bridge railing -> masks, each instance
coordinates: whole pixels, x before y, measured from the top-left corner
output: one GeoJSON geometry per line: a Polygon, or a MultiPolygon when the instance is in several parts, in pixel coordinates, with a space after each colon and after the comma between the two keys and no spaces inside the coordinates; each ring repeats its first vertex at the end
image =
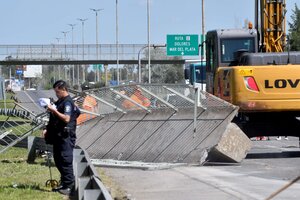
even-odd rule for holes
{"type": "MultiPolygon", "coordinates": [[[[51,44],[47,45],[0,45],[0,60],[9,59],[32,60],[36,59],[55,60],[116,60],[117,56],[117,48],[116,44],[101,44],[97,45],[93,44],[85,44],[87,45],[77,44],[72,45],[70,44],[66,45],[60,44],[51,44]]],[[[144,44],[119,44],[118,47],[119,60],[137,60],[139,52],[141,57],[144,57],[141,50],[148,45],[144,44]]]]}

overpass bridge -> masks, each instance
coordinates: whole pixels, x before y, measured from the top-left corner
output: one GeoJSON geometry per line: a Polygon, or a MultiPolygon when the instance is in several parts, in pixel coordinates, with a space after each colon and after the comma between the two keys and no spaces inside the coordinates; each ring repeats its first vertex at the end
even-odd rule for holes
{"type": "MultiPolygon", "coordinates": [[[[66,45],[61,45],[51,44],[49,45],[0,45],[0,65],[53,65],[98,64],[102,64],[106,65],[113,64],[117,64],[117,56],[118,58],[119,64],[140,64],[146,64],[149,62],[144,54],[143,56],[143,51],[149,47],[145,44],[119,44],[118,46],[115,44],[102,44],[98,45],[92,44],[80,45],[82,44],[66,45]]],[[[164,55],[155,55],[151,60],[151,64],[184,64],[186,60],[191,59],[191,57],[181,57],[175,58],[166,56],[165,44],[152,44],[151,49],[160,48],[164,55]]]]}
{"type": "MultiPolygon", "coordinates": [[[[52,68],[54,72],[54,80],[57,73],[60,80],[61,74],[64,73],[65,79],[70,81],[70,84],[75,85],[75,80],[79,86],[79,84],[85,82],[87,66],[91,64],[103,64],[105,71],[105,85],[107,85],[108,75],[107,73],[108,65],[119,65],[129,64],[138,65],[138,82],[142,82],[142,65],[149,64],[146,52],[148,45],[144,44],[102,44],[98,45],[94,44],[72,44],[65,45],[61,44],[49,44],[47,45],[0,45],[0,65],[4,66],[19,65],[44,65],[53,66],[52,68]],[[53,68],[58,65],[57,69],[53,68]],[[64,72],[61,71],[62,68],[64,72]]],[[[168,57],[166,54],[166,44],[151,44],[150,47],[153,52],[151,55],[151,64],[185,64],[187,60],[196,59],[190,56],[168,57]]],[[[95,75],[95,82],[101,80],[101,71],[97,68],[95,75]]],[[[148,77],[151,76],[151,71],[148,70],[148,77]]]]}

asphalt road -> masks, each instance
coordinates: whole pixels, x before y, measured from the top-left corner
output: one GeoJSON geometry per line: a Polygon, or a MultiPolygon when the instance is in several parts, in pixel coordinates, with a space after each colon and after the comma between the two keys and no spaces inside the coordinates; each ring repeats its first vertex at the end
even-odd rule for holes
{"type": "MultiPolygon", "coordinates": [[[[172,200],[176,199],[191,200],[199,199],[210,200],[226,200],[245,199],[249,200],[262,199],[266,199],[271,195],[275,193],[300,175],[300,155],[299,142],[298,138],[289,137],[288,141],[283,139],[278,142],[274,136],[268,141],[253,141],[253,147],[243,162],[239,164],[231,165],[223,163],[209,163],[205,166],[187,166],[177,167],[161,170],[145,170],[130,168],[104,168],[106,174],[113,178],[127,194],[130,199],[141,200],[172,200]]],[[[300,199],[300,180],[287,188],[273,198],[277,200],[281,200],[300,199]]]]}

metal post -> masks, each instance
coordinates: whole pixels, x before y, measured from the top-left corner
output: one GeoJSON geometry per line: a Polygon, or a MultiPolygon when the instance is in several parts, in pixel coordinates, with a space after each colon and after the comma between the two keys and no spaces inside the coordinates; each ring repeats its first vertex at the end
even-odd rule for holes
{"type": "Polygon", "coordinates": [[[138,82],[141,83],[141,63],[140,54],[142,51],[143,50],[147,47],[149,46],[145,46],[141,48],[138,53],[138,82]]]}
{"type": "MultiPolygon", "coordinates": [[[[67,55],[66,40],[66,36],[68,32],[69,34],[69,31],[62,31],[62,32],[64,35],[64,44],[65,48],[64,46],[65,50],[65,57],[64,55],[66,61],[67,59],[67,55]]],[[[67,72],[66,65],[64,67],[64,74],[65,80],[68,80],[67,76],[67,72]]]]}
{"type": "MultiPolygon", "coordinates": [[[[84,53],[85,55],[84,48],[85,50],[84,43],[84,21],[82,21],[82,49],[83,53],[82,57],[83,55],[83,61],[84,59],[84,53]]],[[[84,83],[85,81],[85,65],[83,65],[82,73],[82,77],[84,83]]]]}
{"type": "MultiPolygon", "coordinates": [[[[96,58],[98,61],[98,12],[96,12],[96,58]]],[[[98,64],[95,71],[95,82],[97,82],[97,78],[98,64]]]]}
{"type": "Polygon", "coordinates": [[[108,68],[107,64],[104,64],[105,74],[105,85],[107,88],[108,84],[108,68]]]}
{"type": "Polygon", "coordinates": [[[118,0],[116,0],[116,51],[117,67],[117,84],[118,86],[120,81],[119,66],[119,48],[118,33],[118,0]]]}
{"type": "MultiPolygon", "coordinates": [[[[94,11],[96,15],[96,59],[98,60],[99,51],[98,50],[99,46],[98,39],[98,12],[102,10],[105,10],[103,9],[93,9],[91,8],[90,10],[94,11]]],[[[97,81],[97,77],[98,77],[98,81],[99,81],[99,77],[98,72],[99,74],[99,70],[96,66],[95,73],[95,82],[97,81]]]]}
{"type": "MultiPolygon", "coordinates": [[[[98,61],[98,13],[99,12],[95,11],[96,15],[96,58],[98,61]]],[[[95,80],[93,81],[97,82],[97,73],[98,69],[97,71],[98,65],[96,65],[95,74],[95,80]]]]}
{"type": "Polygon", "coordinates": [[[64,38],[65,52],[65,58],[67,58],[67,54],[66,45],[66,36],[69,31],[62,31],[63,35],[64,33],[64,38]]]}
{"type": "MultiPolygon", "coordinates": [[[[58,78],[60,81],[61,78],[60,65],[58,65],[58,78]]],[[[61,38],[56,38],[58,46],[58,54],[59,52],[59,42],[61,38]]]]}
{"type": "Polygon", "coordinates": [[[198,98],[199,88],[195,87],[194,88],[194,97],[195,95],[194,102],[195,102],[194,105],[194,110],[193,125],[193,137],[194,139],[196,135],[197,121],[197,105],[199,100],[198,98]]]}
{"type": "Polygon", "coordinates": [[[150,85],[151,81],[151,59],[150,44],[150,2],[151,1],[147,0],[147,19],[148,29],[147,33],[148,31],[147,37],[148,35],[148,71],[149,69],[148,74],[148,82],[150,85]]]}
{"type": "MultiPolygon", "coordinates": [[[[148,47],[148,45],[147,45],[143,47],[139,50],[138,55],[138,82],[141,83],[141,61],[140,54],[144,49],[148,47]]],[[[151,45],[149,46],[155,48],[160,47],[166,47],[166,45],[151,45]]]]}
{"type": "MultiPolygon", "coordinates": [[[[84,23],[87,19],[88,18],[84,19],[78,18],[78,20],[82,22],[82,50],[83,54],[82,57],[84,61],[84,23]]],[[[85,67],[83,64],[82,75],[83,82],[85,82],[85,67]]],[[[79,67],[78,69],[78,87],[79,85],[79,67]]]]}
{"type": "MultiPolygon", "coordinates": [[[[74,56],[74,26],[76,26],[76,24],[69,24],[67,25],[71,26],[72,34],[72,60],[74,56]]],[[[74,70],[75,66],[74,64],[72,67],[72,84],[74,87],[75,83],[75,76],[74,72],[75,74],[75,68],[74,70]]]]}
{"type": "Polygon", "coordinates": [[[11,70],[11,64],[9,67],[9,82],[11,92],[12,90],[12,81],[11,80],[12,76],[11,73],[12,75],[11,70]]]}
{"type": "MultiPolygon", "coordinates": [[[[204,11],[204,0],[202,0],[202,31],[201,40],[202,44],[201,49],[201,66],[202,66],[205,59],[204,60],[205,56],[204,40],[205,32],[205,26],[204,11]]],[[[201,84],[201,89],[203,92],[204,87],[203,89],[203,84],[201,84]]],[[[196,80],[196,79],[197,78],[193,79],[196,80]]],[[[194,85],[196,85],[195,83],[194,85]]]]}
{"type": "Polygon", "coordinates": [[[205,32],[205,21],[204,16],[205,18],[204,11],[204,0],[202,0],[202,34],[204,38],[205,32]]]}

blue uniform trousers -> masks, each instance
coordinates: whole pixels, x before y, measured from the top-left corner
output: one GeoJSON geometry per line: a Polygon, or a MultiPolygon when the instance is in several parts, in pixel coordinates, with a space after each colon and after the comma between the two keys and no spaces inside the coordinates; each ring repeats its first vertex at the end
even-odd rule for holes
{"type": "Polygon", "coordinates": [[[53,155],[56,166],[59,171],[61,175],[61,183],[63,187],[73,187],[75,183],[74,171],[73,168],[73,151],[75,144],[75,139],[76,141],[75,134],[70,134],[68,137],[64,138],[60,138],[55,141],[54,140],[53,149],[53,155]]]}

